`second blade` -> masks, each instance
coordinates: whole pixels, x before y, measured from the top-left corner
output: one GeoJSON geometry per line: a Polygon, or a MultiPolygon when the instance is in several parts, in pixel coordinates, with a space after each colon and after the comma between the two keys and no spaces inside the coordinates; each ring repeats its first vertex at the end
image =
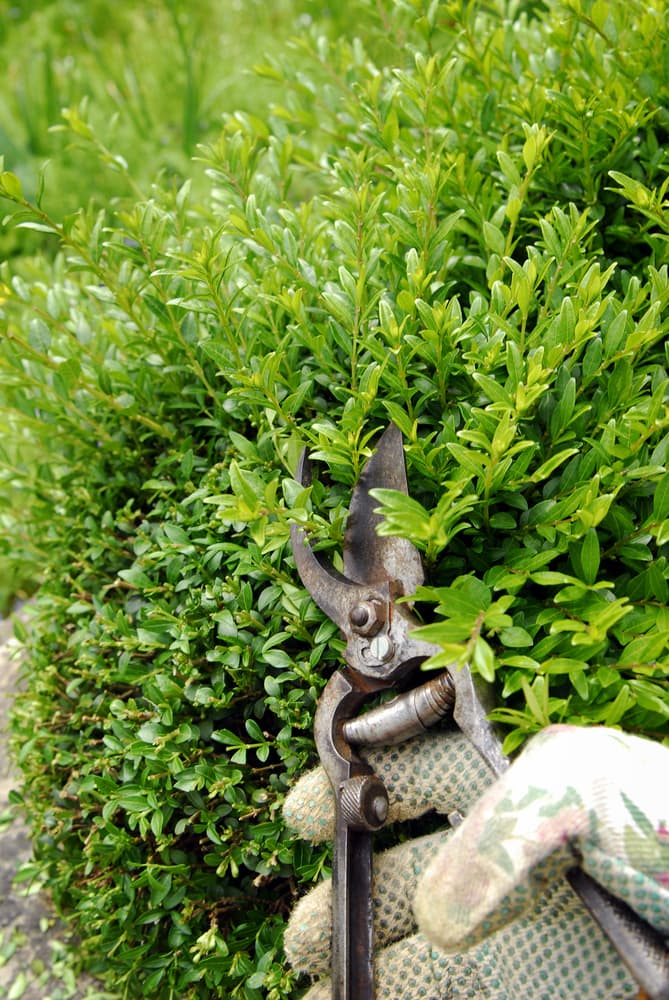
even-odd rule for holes
{"type": "Polygon", "coordinates": [[[404,538],[379,536],[376,529],[382,518],[374,512],[379,503],[370,496],[370,490],[377,488],[393,489],[408,494],[402,435],[398,427],[391,422],[380,438],[376,450],[365,466],[352,495],[344,542],[344,572],[348,578],[364,585],[388,581],[398,581],[402,595],[411,595],[423,582],[423,573],[420,555],[413,545],[404,538]]]}

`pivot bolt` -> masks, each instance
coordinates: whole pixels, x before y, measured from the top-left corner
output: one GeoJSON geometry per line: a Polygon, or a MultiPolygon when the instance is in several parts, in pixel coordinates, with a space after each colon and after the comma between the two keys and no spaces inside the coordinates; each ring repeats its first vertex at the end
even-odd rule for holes
{"type": "Polygon", "coordinates": [[[357,634],[366,636],[375,635],[379,630],[383,623],[383,608],[379,601],[370,600],[362,602],[353,608],[349,616],[349,620],[354,630],[357,634]]]}

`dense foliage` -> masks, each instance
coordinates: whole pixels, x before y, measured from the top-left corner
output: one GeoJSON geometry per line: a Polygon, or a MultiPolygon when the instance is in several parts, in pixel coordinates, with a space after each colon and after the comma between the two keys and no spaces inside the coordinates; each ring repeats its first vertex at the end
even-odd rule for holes
{"type": "MultiPolygon", "coordinates": [[[[362,9],[365,40],[329,40],[318,24],[257,71],[276,95],[267,114],[231,114],[198,159],[196,185],[156,183],[147,199],[123,198],[61,218],[24,194],[16,172],[0,177],[15,223],[39,233],[46,252],[2,265],[2,401],[8,435],[0,474],[22,503],[5,512],[4,566],[33,565],[43,581],[25,640],[27,686],[14,711],[15,748],[24,774],[23,800],[33,823],[35,858],[24,874],[44,883],[84,935],[88,965],[128,996],[289,998],[298,988],[281,959],[281,930],[298,884],[319,876],[328,856],[286,837],[279,812],[286,787],[313,756],[310,729],[319,690],[338,660],[339,640],[298,583],[287,538],[291,516],[305,522],[325,547],[340,548],[349,494],[378,432],[392,418],[404,432],[412,498],[384,493],[385,530],[408,536],[424,553],[430,587],[421,594],[427,633],[498,685],[509,750],[550,721],[602,722],[661,737],[667,727],[669,524],[667,329],[669,216],[666,203],[669,49],[666,7],[616,2],[445,4],[390,0],[362,9]],[[303,444],[328,470],[327,482],[305,491],[292,478],[303,444]]],[[[109,148],[103,132],[72,110],[66,125],[92,158],[109,148]]]]}

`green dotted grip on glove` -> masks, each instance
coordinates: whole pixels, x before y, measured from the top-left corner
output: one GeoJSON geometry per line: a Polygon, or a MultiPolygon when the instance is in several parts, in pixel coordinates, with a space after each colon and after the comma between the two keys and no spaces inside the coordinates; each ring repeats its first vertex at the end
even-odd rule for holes
{"type": "MultiPolygon", "coordinates": [[[[572,843],[578,844],[588,870],[615,893],[624,897],[658,928],[669,926],[669,884],[664,821],[659,816],[657,798],[667,803],[666,783],[657,784],[656,775],[666,773],[669,749],[608,730],[576,730],[572,727],[553,727],[535,741],[501,780],[492,785],[486,768],[461,734],[435,731],[401,746],[370,752],[367,759],[389,788],[392,819],[416,818],[431,809],[447,814],[455,810],[470,814],[455,834],[444,832],[404,843],[375,859],[375,931],[379,953],[375,960],[378,1000],[485,998],[491,1000],[578,998],[582,1000],[634,1000],[639,992],[609,945],[562,877],[573,862],[572,843]],[[411,903],[415,894],[420,928],[437,947],[416,930],[411,903]],[[638,801],[636,805],[612,775],[619,774],[638,801]],[[640,771],[650,792],[639,799],[640,771]]],[[[285,938],[286,953],[295,968],[315,977],[327,977],[330,959],[330,886],[325,882],[301,901],[291,919],[285,938]]],[[[322,770],[303,777],[286,801],[286,820],[303,836],[318,842],[332,836],[334,797],[322,770]]],[[[323,978],[308,992],[308,1000],[329,997],[329,980],[323,978]]]]}
{"type": "MultiPolygon", "coordinates": [[[[470,743],[459,731],[447,732],[438,730],[396,746],[363,751],[361,755],[385,783],[390,799],[388,823],[417,818],[432,810],[447,815],[454,811],[467,812],[471,805],[479,799],[493,779],[490,772],[470,743]]],[[[334,796],[328,778],[321,767],[303,776],[287,796],[283,811],[287,824],[297,835],[313,843],[321,843],[334,838],[334,796]]]]}

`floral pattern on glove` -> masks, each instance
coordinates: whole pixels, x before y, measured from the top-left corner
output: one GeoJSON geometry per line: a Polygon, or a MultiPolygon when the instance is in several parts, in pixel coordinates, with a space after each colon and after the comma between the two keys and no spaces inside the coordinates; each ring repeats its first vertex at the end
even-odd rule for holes
{"type": "Polygon", "coordinates": [[[662,930],[669,926],[669,844],[666,789],[656,778],[668,772],[669,748],[612,729],[553,726],[535,738],[511,768],[483,796],[431,864],[418,887],[414,906],[419,927],[434,944],[450,952],[473,946],[532,906],[539,893],[578,862],[607,887],[662,930]]]}
{"type": "Polygon", "coordinates": [[[644,870],[663,886],[669,889],[669,832],[666,821],[662,819],[656,826],[652,821],[624,792],[622,797],[634,825],[626,825],[624,831],[625,855],[632,866],[644,870]]]}

